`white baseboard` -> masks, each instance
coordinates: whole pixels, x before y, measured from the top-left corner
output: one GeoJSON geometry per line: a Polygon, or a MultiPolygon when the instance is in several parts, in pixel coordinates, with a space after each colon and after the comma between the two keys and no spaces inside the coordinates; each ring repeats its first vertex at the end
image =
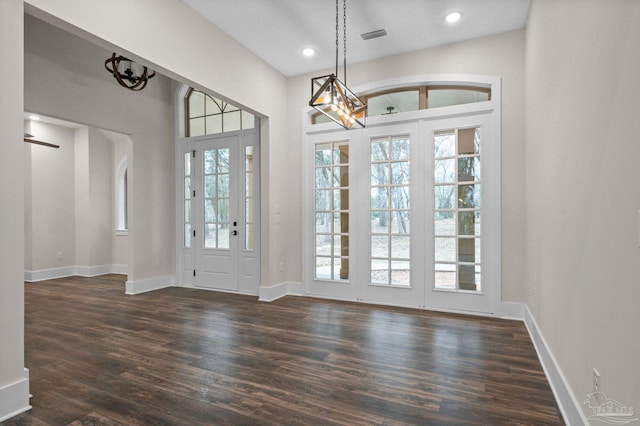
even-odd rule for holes
{"type": "Polygon", "coordinates": [[[126,285],[125,294],[134,295],[165,288],[174,286],[175,276],[162,276],[144,279],[133,281],[126,281],[126,285]]]}
{"type": "Polygon", "coordinates": [[[33,282],[51,279],[61,278],[75,275],[76,270],[75,266],[68,266],[70,267],[65,267],[48,269],[44,270],[28,271],[24,271],[24,281],[29,282],[33,282]]]}
{"type": "Polygon", "coordinates": [[[76,275],[84,277],[90,277],[102,275],[110,273],[111,265],[106,265],[84,266],[79,265],[75,267],[76,269],[76,275]]]}
{"type": "Polygon", "coordinates": [[[271,302],[288,295],[301,296],[307,295],[304,286],[301,282],[283,282],[270,287],[259,287],[259,301],[271,302]]]}
{"type": "Polygon", "coordinates": [[[67,277],[72,276],[79,276],[90,277],[108,274],[127,274],[128,267],[125,265],[114,264],[112,265],[83,266],[76,265],[58,268],[47,269],[32,271],[24,271],[24,281],[29,282],[34,282],[67,277]]]}
{"type": "Polygon", "coordinates": [[[577,425],[587,425],[587,420],[584,415],[580,404],[570,390],[567,382],[560,368],[546,342],[528,306],[525,306],[524,317],[524,321],[541,363],[564,420],[566,424],[570,426],[577,425]]]}
{"type": "Polygon", "coordinates": [[[31,409],[32,408],[29,402],[30,395],[29,392],[29,385],[28,370],[25,368],[25,377],[14,383],[0,387],[0,422],[2,422],[31,409]]]}
{"type": "Polygon", "coordinates": [[[259,287],[259,301],[271,302],[288,295],[289,289],[289,283],[283,282],[270,287],[259,287]]]}

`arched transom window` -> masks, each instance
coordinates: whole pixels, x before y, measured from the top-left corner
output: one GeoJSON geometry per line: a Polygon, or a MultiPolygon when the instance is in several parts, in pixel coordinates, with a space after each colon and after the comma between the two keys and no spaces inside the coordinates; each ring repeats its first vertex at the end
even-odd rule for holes
{"type": "Polygon", "coordinates": [[[190,88],[185,96],[186,126],[186,137],[192,137],[251,129],[255,127],[255,119],[254,115],[241,109],[234,105],[211,96],[203,92],[190,88]]]}
{"type": "MultiPolygon", "coordinates": [[[[486,101],[491,100],[491,89],[487,87],[446,85],[426,85],[422,86],[407,87],[381,91],[360,96],[363,101],[368,104],[367,117],[394,114],[417,110],[428,109],[486,101]]],[[[312,117],[312,124],[328,122],[329,118],[320,113],[315,113],[312,117]]],[[[333,111],[327,111],[330,115],[333,111]]]]}

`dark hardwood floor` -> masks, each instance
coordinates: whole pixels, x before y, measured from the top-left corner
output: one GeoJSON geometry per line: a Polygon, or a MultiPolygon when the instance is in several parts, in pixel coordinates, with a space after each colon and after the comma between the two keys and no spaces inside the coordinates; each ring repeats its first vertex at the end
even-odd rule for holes
{"type": "Polygon", "coordinates": [[[171,288],[135,296],[124,296],[124,276],[112,275],[94,278],[68,278],[26,284],[26,363],[31,375],[32,410],[4,423],[8,425],[221,425],[225,424],[296,425],[401,425],[405,424],[498,425],[563,425],[556,404],[524,325],[520,322],[294,297],[289,297],[270,303],[259,302],[253,297],[179,288],[171,288]]]}

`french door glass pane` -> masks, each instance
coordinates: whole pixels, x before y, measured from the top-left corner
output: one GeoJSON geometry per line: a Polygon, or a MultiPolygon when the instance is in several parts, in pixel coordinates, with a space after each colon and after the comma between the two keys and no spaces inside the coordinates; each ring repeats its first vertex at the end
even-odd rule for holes
{"type": "Polygon", "coordinates": [[[345,142],[318,143],[315,147],[315,247],[315,279],[321,279],[339,281],[349,279],[349,145],[345,142]]]}
{"type": "Polygon", "coordinates": [[[458,159],[458,180],[462,182],[466,182],[467,181],[471,182],[480,180],[480,157],[462,157],[458,159]]]}
{"type": "Polygon", "coordinates": [[[434,234],[436,237],[441,236],[456,236],[456,213],[451,211],[441,211],[435,213],[434,218],[434,234]]]}
{"type": "Polygon", "coordinates": [[[435,161],[434,170],[434,180],[436,184],[443,183],[451,183],[455,182],[455,159],[443,159],[435,161]]]}
{"type": "Polygon", "coordinates": [[[442,210],[451,209],[455,208],[456,185],[437,185],[434,187],[435,205],[436,210],[442,210]]]}
{"type": "Polygon", "coordinates": [[[481,243],[481,232],[480,221],[482,204],[481,189],[481,148],[479,128],[469,128],[434,133],[434,233],[435,289],[480,291],[481,243]]]}
{"type": "Polygon", "coordinates": [[[410,286],[410,213],[410,140],[405,135],[371,139],[370,144],[371,153],[370,158],[370,248],[371,258],[370,283],[380,285],[410,286]]]}

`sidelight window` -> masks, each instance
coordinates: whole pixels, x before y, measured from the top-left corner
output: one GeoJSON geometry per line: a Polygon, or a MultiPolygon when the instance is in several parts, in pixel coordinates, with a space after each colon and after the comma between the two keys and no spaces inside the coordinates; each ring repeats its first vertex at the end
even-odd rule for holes
{"type": "Polygon", "coordinates": [[[254,231],[255,227],[254,208],[255,199],[254,182],[255,177],[254,172],[255,169],[254,146],[245,146],[245,168],[244,172],[245,176],[245,190],[244,194],[245,218],[245,250],[254,250],[255,244],[255,238],[254,231]]]}
{"type": "Polygon", "coordinates": [[[184,244],[184,248],[190,248],[191,244],[192,228],[191,224],[192,220],[191,214],[192,200],[192,181],[191,176],[192,172],[191,167],[191,163],[192,159],[191,152],[183,154],[183,185],[184,189],[183,206],[184,244]]]}

